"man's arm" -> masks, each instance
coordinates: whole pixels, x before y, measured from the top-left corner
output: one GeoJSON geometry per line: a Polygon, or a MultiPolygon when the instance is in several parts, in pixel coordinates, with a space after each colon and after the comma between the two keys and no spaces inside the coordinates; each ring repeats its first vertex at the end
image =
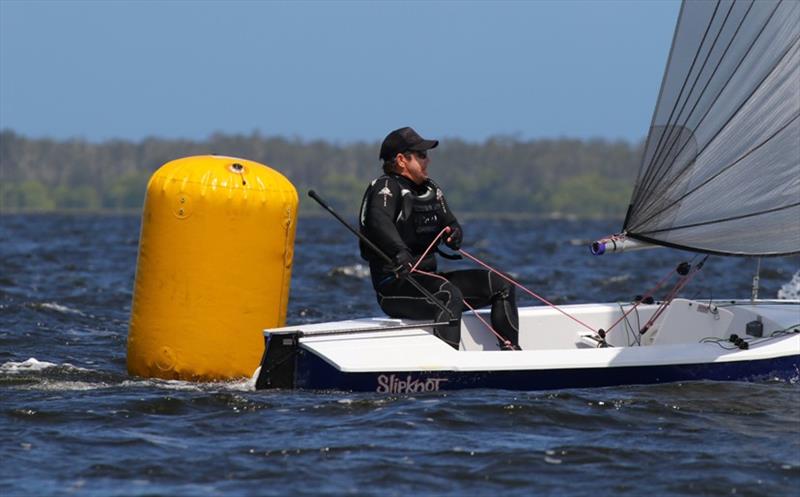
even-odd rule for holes
{"type": "Polygon", "coordinates": [[[444,214],[441,224],[442,227],[450,227],[450,233],[445,235],[443,238],[447,246],[455,250],[459,249],[461,245],[463,235],[463,231],[452,210],[447,202],[441,189],[435,182],[431,181],[436,191],[437,198],[439,201],[444,214]]]}
{"type": "Polygon", "coordinates": [[[411,252],[402,240],[395,224],[395,218],[400,210],[402,204],[401,191],[400,187],[396,181],[388,178],[380,178],[372,187],[365,200],[366,204],[364,216],[364,223],[367,237],[390,257],[395,258],[402,251],[411,252]]]}

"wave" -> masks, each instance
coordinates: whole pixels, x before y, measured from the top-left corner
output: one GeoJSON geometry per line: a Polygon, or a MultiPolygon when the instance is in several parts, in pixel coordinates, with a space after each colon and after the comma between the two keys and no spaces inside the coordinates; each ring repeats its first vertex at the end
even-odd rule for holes
{"type": "Polygon", "coordinates": [[[235,391],[242,392],[255,391],[255,377],[245,379],[226,381],[204,382],[199,382],[179,380],[145,379],[131,379],[121,382],[119,386],[126,387],[153,387],[167,390],[182,391],[235,391]]]}
{"type": "Polygon", "coordinates": [[[116,385],[105,383],[98,383],[82,381],[73,381],[43,380],[42,382],[21,386],[20,389],[61,392],[59,391],[87,391],[112,388],[116,385]]]}
{"type": "Polygon", "coordinates": [[[82,311],[75,309],[53,302],[46,302],[42,303],[32,303],[27,305],[34,309],[41,309],[53,311],[64,314],[81,315],[81,316],[85,315],[82,311]]]}
{"type": "Polygon", "coordinates": [[[355,263],[357,264],[338,267],[333,268],[328,274],[330,276],[343,276],[361,279],[367,279],[370,275],[369,267],[359,263],[355,263]]]}
{"type": "Polygon", "coordinates": [[[4,377],[14,383],[19,383],[16,388],[54,391],[62,390],[67,391],[113,388],[135,388],[148,387],[179,391],[231,391],[242,392],[255,391],[255,384],[257,373],[252,377],[228,381],[196,382],[173,380],[138,378],[132,378],[124,374],[88,369],[66,363],[55,363],[32,358],[19,362],[9,361],[0,365],[0,382],[4,377]],[[24,383],[18,382],[24,379],[24,383]]]}
{"type": "Polygon", "coordinates": [[[10,361],[0,365],[0,373],[13,374],[25,373],[29,372],[42,371],[49,368],[60,367],[79,371],[88,372],[89,370],[75,366],[69,363],[57,364],[44,361],[40,361],[33,357],[21,362],[16,362],[10,361]]]}
{"type": "Polygon", "coordinates": [[[780,299],[791,300],[795,300],[800,299],[800,270],[796,272],[791,280],[783,285],[778,291],[777,298],[780,299]]]}

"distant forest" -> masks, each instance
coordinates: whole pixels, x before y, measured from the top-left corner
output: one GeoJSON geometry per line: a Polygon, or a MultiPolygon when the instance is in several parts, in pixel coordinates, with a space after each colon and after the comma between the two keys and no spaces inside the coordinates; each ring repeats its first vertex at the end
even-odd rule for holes
{"type": "MultiPolygon", "coordinates": [[[[320,211],[303,194],[308,189],[315,188],[343,213],[356,212],[366,184],[380,173],[377,141],[342,144],[263,136],[257,133],[246,135],[215,134],[203,141],[151,138],[136,142],[121,140],[93,143],[83,140],[30,139],[9,129],[0,132],[0,212],[70,210],[124,210],[141,209],[148,177],[160,166],[173,159],[198,154],[217,154],[241,157],[268,165],[284,174],[301,192],[301,215],[320,211]]],[[[459,213],[543,215],[561,215],[583,217],[620,217],[624,215],[638,167],[643,143],[633,144],[622,141],[559,139],[523,140],[497,136],[478,144],[457,139],[444,139],[433,153],[429,174],[442,185],[454,210],[459,213]]]]}

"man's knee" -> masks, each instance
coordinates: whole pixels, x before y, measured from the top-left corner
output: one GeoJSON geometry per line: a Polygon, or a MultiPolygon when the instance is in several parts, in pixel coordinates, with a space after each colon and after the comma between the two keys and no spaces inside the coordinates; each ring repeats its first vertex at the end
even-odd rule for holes
{"type": "Polygon", "coordinates": [[[449,281],[443,282],[438,291],[433,295],[443,301],[448,308],[460,308],[463,299],[463,295],[460,289],[449,281]]]}
{"type": "Polygon", "coordinates": [[[515,286],[505,279],[492,271],[490,278],[492,279],[491,284],[494,291],[492,298],[494,299],[509,300],[515,300],[515,286]]]}

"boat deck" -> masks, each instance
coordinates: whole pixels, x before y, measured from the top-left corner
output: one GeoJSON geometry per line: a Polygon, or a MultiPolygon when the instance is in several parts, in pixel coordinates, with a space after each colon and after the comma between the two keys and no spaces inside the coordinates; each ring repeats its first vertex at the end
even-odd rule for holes
{"type": "MultiPolygon", "coordinates": [[[[768,302],[725,304],[719,302],[714,306],[677,298],[646,334],[639,336],[638,330],[655,312],[657,305],[641,305],[607,335],[609,348],[592,347],[591,331],[557,310],[547,307],[520,308],[520,341],[523,351],[500,351],[493,335],[471,312],[463,317],[461,350],[455,350],[434,336],[430,329],[419,328],[392,330],[393,326],[414,324],[414,321],[383,318],[362,319],[288,327],[270,331],[302,331],[300,346],[318,356],[340,371],[348,372],[387,371],[420,371],[543,370],[557,368],[590,368],[618,366],[689,364],[772,358],[779,351],[794,347],[800,355],[800,333],[778,339],[769,336],[772,332],[800,324],[800,305],[788,305],[784,302],[768,302]],[[727,340],[734,332],[745,338],[745,324],[759,317],[764,325],[764,338],[747,337],[751,346],[747,351],[736,348],[727,340]],[[388,329],[339,335],[313,335],[342,329],[369,329],[379,326],[388,329]]],[[[629,307],[611,304],[564,305],[563,310],[595,329],[610,327],[629,307]]],[[[488,322],[489,313],[480,311],[488,322]]]]}

